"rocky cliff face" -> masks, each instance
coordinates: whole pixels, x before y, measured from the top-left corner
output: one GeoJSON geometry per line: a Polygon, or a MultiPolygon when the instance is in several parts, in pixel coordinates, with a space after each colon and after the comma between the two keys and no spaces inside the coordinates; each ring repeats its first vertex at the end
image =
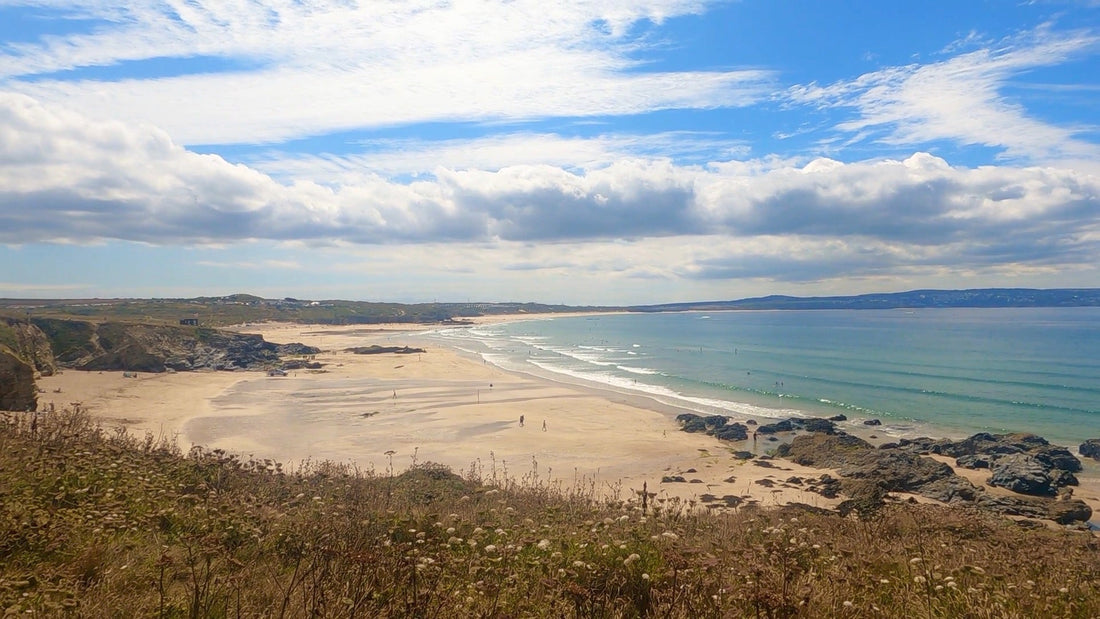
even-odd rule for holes
{"type": "Polygon", "coordinates": [[[27,321],[12,318],[0,317],[0,347],[5,347],[13,354],[32,366],[36,372],[43,376],[49,376],[54,374],[58,368],[57,362],[53,354],[50,342],[46,335],[38,327],[27,321]]]}
{"type": "Polygon", "coordinates": [[[278,364],[280,351],[290,354],[314,354],[318,351],[309,347],[292,350],[265,341],[260,335],[242,334],[208,328],[111,322],[98,324],[75,320],[37,319],[33,322],[49,337],[53,353],[62,366],[82,370],[119,370],[149,372],[178,371],[205,369],[223,370],[258,369],[278,364]]]}
{"type": "Polygon", "coordinates": [[[206,328],[110,322],[100,324],[79,320],[53,319],[35,319],[27,321],[11,318],[0,318],[0,410],[35,410],[37,391],[34,381],[36,373],[51,376],[60,367],[95,371],[117,370],[147,372],[181,371],[205,369],[223,370],[260,369],[280,365],[279,354],[306,355],[319,353],[318,349],[298,344],[278,345],[267,342],[259,335],[242,334],[206,328]]]}
{"type": "Polygon", "coordinates": [[[0,410],[31,411],[35,410],[37,406],[37,391],[34,381],[34,370],[31,365],[4,348],[0,348],[0,410]]]}
{"type": "Polygon", "coordinates": [[[206,328],[110,322],[99,324],[71,320],[35,319],[35,324],[49,336],[53,352],[61,365],[82,370],[116,370],[162,372],[170,369],[181,371],[203,369],[228,370],[261,368],[278,362],[278,346],[263,340],[262,336],[235,333],[206,328]]]}

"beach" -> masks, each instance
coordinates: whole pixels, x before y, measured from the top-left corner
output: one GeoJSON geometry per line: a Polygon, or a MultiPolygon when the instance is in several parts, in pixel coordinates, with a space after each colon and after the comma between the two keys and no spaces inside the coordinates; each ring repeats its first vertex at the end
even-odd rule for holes
{"type": "MultiPolygon", "coordinates": [[[[785,480],[792,477],[815,478],[830,471],[799,466],[783,459],[736,460],[730,452],[747,449],[762,454],[775,443],[726,443],[709,436],[681,432],[674,416],[682,410],[639,395],[503,370],[472,355],[417,336],[430,327],[415,325],[362,325],[350,326],[263,324],[235,328],[277,343],[299,342],[322,349],[312,360],[323,364],[320,370],[294,370],[282,377],[259,372],[188,372],[126,376],[121,372],[82,372],[71,370],[40,380],[40,407],[77,403],[109,427],[122,427],[133,433],[174,440],[184,451],[193,445],[282,462],[290,471],[305,462],[331,460],[383,475],[426,462],[442,463],[461,473],[473,473],[488,481],[554,485],[616,499],[635,499],[644,486],[657,504],[702,505],[714,508],[747,503],[767,506],[797,502],[830,509],[840,503],[785,480]],[[345,349],[372,345],[424,347],[422,352],[357,355],[345,349]]],[[[1075,495],[1100,512],[1100,486],[1093,461],[1085,461],[1086,472],[1075,495]]],[[[525,315],[487,320],[531,319],[525,315]]]]}
{"type": "Polygon", "coordinates": [[[266,324],[236,328],[277,343],[299,342],[323,349],[313,360],[324,365],[322,370],[294,370],[284,377],[272,377],[260,372],[182,372],[124,377],[124,372],[85,372],[70,370],[39,380],[41,407],[78,404],[108,427],[122,427],[132,433],[174,440],[185,451],[193,445],[282,462],[290,470],[306,461],[332,460],[379,473],[402,470],[415,463],[437,462],[464,474],[473,470],[487,480],[548,483],[567,489],[582,489],[608,498],[636,498],[644,485],[656,503],[700,501],[710,494],[718,506],[724,496],[767,506],[795,502],[830,508],[839,502],[782,482],[790,476],[818,476],[822,472],[776,459],[776,470],[730,457],[731,445],[707,436],[679,432],[673,411],[639,398],[510,373],[446,347],[430,346],[422,353],[361,355],[343,351],[356,346],[403,346],[426,327],[413,325],[345,326],[266,324]],[[293,403],[304,398],[325,412],[323,421],[296,415],[293,403]],[[665,476],[685,478],[684,482],[661,483],[665,476]]]}

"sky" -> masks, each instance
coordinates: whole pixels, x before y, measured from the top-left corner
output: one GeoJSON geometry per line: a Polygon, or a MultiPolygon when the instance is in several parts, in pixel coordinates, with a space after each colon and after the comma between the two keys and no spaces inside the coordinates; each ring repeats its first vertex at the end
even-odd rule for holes
{"type": "Polygon", "coordinates": [[[247,293],[270,297],[415,302],[513,301],[610,305],[732,299],[770,294],[833,295],[932,288],[1100,287],[1100,0],[889,2],[878,0],[451,0],[126,0],[0,0],[0,297],[171,297],[247,293]]]}

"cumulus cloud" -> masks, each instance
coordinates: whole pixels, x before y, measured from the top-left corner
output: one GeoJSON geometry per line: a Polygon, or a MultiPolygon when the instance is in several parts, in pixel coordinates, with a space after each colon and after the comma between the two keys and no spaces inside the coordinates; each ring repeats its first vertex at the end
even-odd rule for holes
{"type": "MultiPolygon", "coordinates": [[[[891,67],[827,85],[814,84],[791,87],[787,96],[791,102],[822,107],[854,109],[858,115],[835,126],[837,131],[851,136],[852,141],[876,140],[893,145],[913,146],[948,140],[965,145],[979,145],[998,148],[1005,159],[1027,161],[1096,160],[1100,155],[1096,145],[1077,137],[1093,128],[1057,126],[1029,114],[1023,105],[1006,94],[1014,79],[1035,68],[1058,65],[1096,49],[1100,40],[1089,31],[1055,31],[1047,26],[995,44],[982,41],[987,46],[934,63],[891,67]]],[[[962,48],[979,41],[973,32],[957,46],[962,48]]],[[[956,52],[956,45],[945,51],[956,52]]]]}
{"type": "Polygon", "coordinates": [[[1040,268],[1097,263],[1100,256],[1100,179],[1079,170],[1053,167],[956,167],[930,154],[916,153],[905,159],[846,163],[825,159],[802,162],[777,159],[678,165],[667,159],[634,157],[579,171],[542,163],[481,170],[440,168],[407,184],[367,173],[353,183],[324,185],[304,180],[277,180],[253,168],[185,150],[157,128],[98,121],[18,95],[0,94],[0,243],[131,241],[158,244],[224,243],[248,239],[357,246],[400,243],[449,247],[532,247],[509,261],[511,268],[594,268],[637,278],[684,277],[701,280],[740,277],[812,278],[842,271],[873,276],[887,268],[1040,268]]]}
{"type": "Polygon", "coordinates": [[[125,117],[159,126],[185,145],[272,142],[345,130],[456,120],[490,121],[634,114],[666,109],[704,109],[747,105],[769,95],[772,75],[763,70],[652,71],[633,58],[647,42],[635,27],[702,11],[708,3],[696,0],[585,0],[567,3],[547,3],[536,0],[460,3],[433,0],[354,3],[322,0],[310,3],[202,0],[190,2],[91,2],[76,8],[44,0],[36,4],[104,21],[93,31],[10,45],[0,49],[0,78],[9,88],[40,100],[69,104],[96,118],[125,117]],[[167,58],[180,61],[172,74],[117,80],[96,77],[88,68],[154,63],[167,58]]]}

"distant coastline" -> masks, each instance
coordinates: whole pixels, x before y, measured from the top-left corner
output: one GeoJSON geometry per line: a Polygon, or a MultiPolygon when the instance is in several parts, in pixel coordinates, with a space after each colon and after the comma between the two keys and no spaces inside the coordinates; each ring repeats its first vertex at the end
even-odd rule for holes
{"type": "Polygon", "coordinates": [[[846,296],[800,297],[777,295],[726,301],[672,303],[631,307],[629,311],[648,312],[677,311],[764,310],[871,309],[979,308],[1100,307],[1100,288],[1061,289],[986,288],[958,290],[917,290],[894,293],[876,293],[846,296]]]}
{"type": "Polygon", "coordinates": [[[983,288],[959,290],[926,290],[841,296],[801,297],[782,295],[726,300],[614,306],[547,304],[529,302],[401,303],[343,300],[315,300],[294,298],[268,299],[241,293],[215,297],[130,299],[28,299],[0,298],[0,317],[27,320],[53,318],[101,321],[105,320],[215,327],[270,322],[340,325],[405,324],[463,324],[472,319],[507,316],[563,315],[581,313],[647,313],[689,311],[971,308],[1100,307],[1100,288],[1029,289],[1025,288],[983,288]]]}

